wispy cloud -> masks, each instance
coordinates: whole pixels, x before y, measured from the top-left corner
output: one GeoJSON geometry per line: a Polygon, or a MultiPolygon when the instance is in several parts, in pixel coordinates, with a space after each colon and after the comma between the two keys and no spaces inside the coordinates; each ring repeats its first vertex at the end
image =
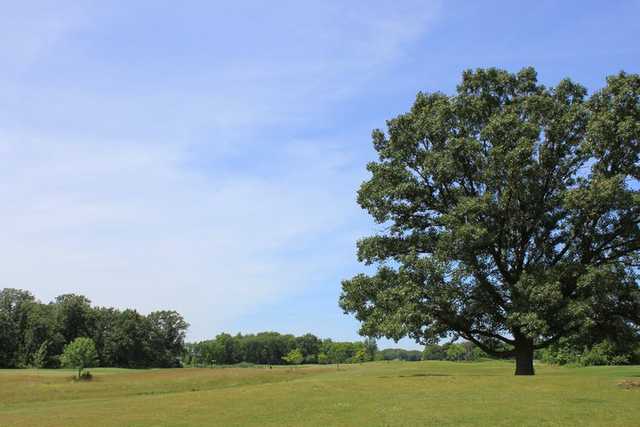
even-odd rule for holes
{"type": "Polygon", "coordinates": [[[238,6],[202,3],[179,11],[152,2],[135,6],[79,10],[69,5],[39,10],[36,16],[11,9],[16,19],[4,17],[2,22],[18,22],[4,29],[0,50],[5,59],[21,66],[0,75],[0,89],[5,95],[0,102],[0,154],[6,167],[0,170],[3,232],[1,277],[4,286],[27,287],[46,299],[63,292],[83,292],[99,304],[138,307],[144,311],[168,307],[179,309],[193,325],[190,336],[198,338],[232,326],[236,317],[333,274],[352,261],[352,246],[336,251],[333,242],[342,241],[345,228],[355,229],[363,222],[353,201],[355,188],[362,177],[362,159],[350,141],[354,129],[335,129],[329,124],[336,119],[336,108],[354,97],[403,55],[404,48],[425,34],[438,7],[418,1],[401,10],[391,2],[366,2],[356,5],[326,2],[312,6],[298,2],[238,6]]]}
{"type": "Polygon", "coordinates": [[[294,146],[284,162],[288,170],[271,179],[239,174],[220,177],[205,176],[182,168],[185,156],[182,151],[129,144],[70,144],[20,136],[3,134],[0,149],[5,160],[14,167],[3,170],[1,179],[5,184],[0,192],[3,202],[0,219],[5,231],[0,253],[3,259],[2,276],[4,286],[27,287],[49,298],[60,292],[84,292],[101,304],[124,306],[132,305],[146,311],[162,307],[173,307],[185,313],[194,324],[194,333],[206,334],[208,328],[229,323],[235,316],[257,304],[262,304],[298,287],[304,287],[309,274],[318,272],[318,266],[294,261],[306,252],[310,260],[314,252],[321,253],[330,233],[353,218],[352,188],[340,188],[342,182],[354,182],[353,171],[339,171],[343,160],[326,152],[316,153],[315,148],[294,146]],[[318,163],[318,153],[326,158],[318,163]]]}
{"type": "Polygon", "coordinates": [[[71,3],[52,1],[44,1],[36,2],[27,1],[23,2],[3,2],[0,17],[0,64],[5,72],[18,72],[22,71],[44,57],[53,53],[57,43],[65,38],[75,31],[81,29],[88,24],[88,17],[86,13],[86,6],[83,2],[71,3]]]}

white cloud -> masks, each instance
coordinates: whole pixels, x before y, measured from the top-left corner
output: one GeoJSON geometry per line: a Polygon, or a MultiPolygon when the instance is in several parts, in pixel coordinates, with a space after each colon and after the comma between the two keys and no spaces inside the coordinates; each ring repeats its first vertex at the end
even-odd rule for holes
{"type": "Polygon", "coordinates": [[[0,64],[5,71],[22,71],[27,67],[32,65],[42,57],[51,54],[57,43],[73,32],[82,29],[88,22],[86,4],[82,1],[71,3],[56,1],[42,1],[34,2],[26,0],[19,2],[2,2],[2,12],[0,16],[0,64]]]}
{"type": "Polygon", "coordinates": [[[84,293],[100,305],[136,307],[143,311],[175,307],[192,323],[191,336],[199,339],[221,325],[231,326],[234,319],[250,310],[303,288],[305,284],[331,275],[332,262],[336,267],[352,261],[352,246],[336,252],[331,242],[340,239],[343,228],[359,221],[353,193],[363,175],[362,159],[356,159],[347,138],[350,130],[334,131],[320,138],[296,138],[286,131],[312,128],[319,122],[331,120],[330,109],[354,96],[369,79],[402,55],[403,47],[423,34],[432,16],[429,7],[401,11],[388,2],[385,7],[316,6],[309,11],[296,1],[283,21],[262,23],[271,43],[285,43],[298,36],[296,48],[276,50],[282,60],[263,55],[223,58],[224,67],[206,70],[193,56],[180,66],[162,63],[162,58],[149,58],[143,68],[158,60],[159,72],[146,76],[133,64],[117,64],[118,58],[74,56],[74,39],[63,39],[81,26],[86,35],[105,23],[87,21],[89,14],[62,22],[63,8],[55,12],[43,11],[33,22],[27,14],[4,32],[9,36],[0,44],[0,51],[16,59],[24,67],[46,66],[49,57],[67,57],[78,69],[54,63],[69,76],[0,76],[0,155],[5,166],[0,172],[0,222],[3,228],[0,274],[3,286],[28,288],[45,300],[64,292],[84,293]],[[42,22],[54,22],[33,34],[28,31],[42,22]],[[293,25],[288,21],[297,15],[303,21],[293,25]]]}
{"type": "Polygon", "coordinates": [[[193,334],[206,335],[206,328],[229,320],[251,307],[277,298],[296,287],[304,285],[305,276],[318,270],[318,265],[296,265],[291,263],[291,255],[315,243],[353,217],[351,190],[335,188],[338,180],[353,181],[352,173],[335,171],[345,160],[323,151],[326,161],[319,161],[314,152],[295,146],[288,155],[291,161],[290,171],[272,179],[259,179],[251,176],[211,177],[182,169],[184,153],[179,150],[130,143],[126,144],[60,142],[19,135],[1,134],[0,153],[10,166],[2,174],[0,222],[4,229],[0,255],[4,261],[1,270],[3,286],[27,287],[46,299],[64,292],[78,292],[86,294],[99,304],[136,307],[144,311],[161,308],[177,308],[194,323],[193,334]],[[310,174],[324,174],[324,179],[309,181],[310,174]]]}

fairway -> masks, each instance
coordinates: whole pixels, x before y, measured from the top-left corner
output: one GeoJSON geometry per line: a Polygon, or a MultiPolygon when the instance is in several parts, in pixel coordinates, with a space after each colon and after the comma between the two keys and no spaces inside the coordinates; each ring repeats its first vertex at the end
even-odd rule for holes
{"type": "Polygon", "coordinates": [[[0,426],[125,426],[296,425],[452,425],[517,425],[640,426],[640,388],[626,388],[620,385],[624,380],[640,380],[640,366],[576,368],[539,366],[535,377],[513,377],[513,363],[500,362],[458,363],[428,361],[424,362],[380,362],[341,366],[306,366],[293,369],[283,367],[273,368],[162,369],[150,370],[94,369],[94,381],[78,383],[71,381],[72,372],[63,370],[0,370],[0,426]]]}

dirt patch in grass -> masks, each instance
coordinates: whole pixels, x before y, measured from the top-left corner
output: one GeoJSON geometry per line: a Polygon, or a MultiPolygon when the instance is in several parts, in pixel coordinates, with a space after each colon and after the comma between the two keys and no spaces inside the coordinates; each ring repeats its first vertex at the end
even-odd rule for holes
{"type": "Polygon", "coordinates": [[[619,383],[620,388],[621,387],[628,390],[634,389],[636,390],[640,390],[640,380],[625,380],[619,383]]]}

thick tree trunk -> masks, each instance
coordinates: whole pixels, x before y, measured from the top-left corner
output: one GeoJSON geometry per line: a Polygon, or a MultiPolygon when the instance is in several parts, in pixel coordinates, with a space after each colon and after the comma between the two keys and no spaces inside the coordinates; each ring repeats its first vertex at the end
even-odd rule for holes
{"type": "Polygon", "coordinates": [[[534,353],[533,344],[531,341],[526,341],[524,342],[516,342],[516,368],[515,375],[534,375],[533,357],[534,353]]]}

